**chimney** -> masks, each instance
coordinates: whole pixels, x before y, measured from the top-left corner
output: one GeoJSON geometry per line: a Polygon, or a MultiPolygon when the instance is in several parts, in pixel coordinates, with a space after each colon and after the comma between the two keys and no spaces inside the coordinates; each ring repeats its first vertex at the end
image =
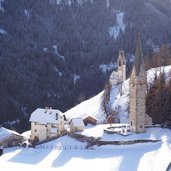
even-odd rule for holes
{"type": "Polygon", "coordinates": [[[49,108],[50,107],[45,107],[45,109],[44,113],[48,113],[47,112],[49,108]]]}

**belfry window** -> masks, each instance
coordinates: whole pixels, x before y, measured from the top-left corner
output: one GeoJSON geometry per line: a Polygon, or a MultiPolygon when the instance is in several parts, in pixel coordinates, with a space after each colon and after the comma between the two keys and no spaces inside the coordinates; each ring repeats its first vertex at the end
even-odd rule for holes
{"type": "Polygon", "coordinates": [[[121,61],[119,61],[119,66],[121,66],[121,61]]]}

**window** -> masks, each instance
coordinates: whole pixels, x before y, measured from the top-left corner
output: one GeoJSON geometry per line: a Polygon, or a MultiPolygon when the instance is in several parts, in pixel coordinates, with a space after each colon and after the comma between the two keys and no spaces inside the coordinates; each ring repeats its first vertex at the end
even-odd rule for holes
{"type": "Polygon", "coordinates": [[[37,132],[36,128],[35,131],[36,132],[37,132]]]}
{"type": "Polygon", "coordinates": [[[119,66],[121,66],[121,61],[119,61],[119,66]]]}
{"type": "Polygon", "coordinates": [[[131,120],[131,124],[132,126],[132,122],[131,120]]]}
{"type": "Polygon", "coordinates": [[[139,125],[139,128],[143,128],[143,125],[139,125]]]}
{"type": "Polygon", "coordinates": [[[58,120],[58,114],[56,112],[56,120],[58,120]]]}

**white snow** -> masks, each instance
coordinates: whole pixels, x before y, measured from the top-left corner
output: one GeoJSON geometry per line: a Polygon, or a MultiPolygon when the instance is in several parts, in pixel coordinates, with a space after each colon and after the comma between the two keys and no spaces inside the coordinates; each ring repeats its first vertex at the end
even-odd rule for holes
{"type": "Polygon", "coordinates": [[[125,31],[125,26],[123,18],[124,18],[124,13],[123,12],[119,12],[116,14],[117,24],[124,33],[125,31]]]}
{"type": "MultiPolygon", "coordinates": [[[[151,128],[147,129],[147,133],[142,134],[138,134],[130,135],[137,139],[142,137],[149,138],[153,134],[158,138],[163,140],[156,143],[142,143],[131,145],[109,145],[97,147],[96,145],[93,150],[89,149],[85,149],[86,143],[77,141],[73,139],[68,136],[64,136],[57,139],[44,144],[40,145],[35,148],[28,148],[16,147],[8,148],[4,149],[4,154],[0,158],[0,162],[1,170],[10,170],[14,168],[17,170],[34,170],[32,171],[40,170],[45,171],[43,170],[53,171],[57,170],[64,171],[72,170],[77,171],[81,170],[84,171],[90,170],[105,171],[151,171],[153,170],[158,171],[166,171],[167,167],[171,161],[171,145],[170,130],[166,129],[158,128],[151,128]]],[[[107,125],[99,125],[99,127],[87,127],[83,133],[90,136],[93,135],[100,134],[101,129],[107,125]]],[[[126,138],[118,135],[106,135],[101,133],[103,138],[115,139],[115,136],[117,139],[126,138]]]]}
{"type": "Polygon", "coordinates": [[[74,73],[73,78],[74,84],[76,84],[76,82],[82,77],[74,73]]]}
{"type": "Polygon", "coordinates": [[[135,59],[135,56],[133,54],[129,54],[128,52],[127,56],[127,60],[129,60],[129,62],[133,63],[135,59]]]}
{"type": "Polygon", "coordinates": [[[114,63],[112,62],[108,64],[103,64],[99,65],[99,68],[103,71],[101,72],[106,73],[108,71],[114,70],[117,66],[117,62],[114,63]]]}
{"type": "Polygon", "coordinates": [[[2,2],[3,4],[4,0],[0,0],[0,12],[4,12],[4,8],[2,6],[2,2]]]}
{"type": "Polygon", "coordinates": [[[11,134],[20,135],[20,134],[14,131],[1,127],[0,130],[0,140],[1,140],[11,135],[11,134]]]}
{"type": "Polygon", "coordinates": [[[120,33],[120,31],[125,32],[124,16],[124,13],[122,12],[117,12],[116,15],[116,25],[112,27],[109,28],[109,33],[110,37],[112,37],[116,40],[120,33]]]}
{"type": "Polygon", "coordinates": [[[50,0],[50,4],[57,4],[57,5],[61,3],[63,1],[61,0],[50,0]]]}
{"type": "Polygon", "coordinates": [[[83,119],[81,118],[72,118],[71,122],[75,125],[73,126],[83,126],[84,127],[83,119]]]}
{"type": "Polygon", "coordinates": [[[21,134],[23,137],[26,137],[24,138],[28,140],[30,138],[31,134],[31,130],[30,130],[28,131],[27,131],[21,134]]]}
{"type": "Polygon", "coordinates": [[[62,112],[58,111],[60,110],[52,109],[43,109],[39,108],[37,109],[32,113],[29,121],[32,122],[38,122],[40,124],[55,123],[59,122],[58,118],[59,118],[63,115],[62,112]]]}
{"type": "Polygon", "coordinates": [[[28,10],[26,9],[24,9],[24,13],[27,18],[31,17],[30,16],[30,14],[28,10]]]}
{"type": "Polygon", "coordinates": [[[106,8],[109,8],[110,6],[110,0],[106,0],[106,8]]]}
{"type": "MultiPolygon", "coordinates": [[[[68,5],[71,7],[71,4],[74,2],[71,0],[49,0],[49,3],[52,5],[57,5],[61,4],[68,5]]],[[[82,4],[88,1],[92,2],[90,3],[93,4],[93,0],[78,0],[76,1],[81,7],[82,4]]],[[[74,0],[74,1],[75,1],[76,0],[74,0]]]]}
{"type": "Polygon", "coordinates": [[[82,0],[77,0],[77,3],[80,5],[82,5],[83,1],[82,3],[82,0]]]}
{"type": "Polygon", "coordinates": [[[126,124],[100,124],[102,125],[90,126],[85,126],[85,128],[83,132],[81,133],[82,135],[91,136],[98,138],[99,138],[104,141],[125,141],[141,139],[147,139],[158,140],[162,140],[164,135],[165,137],[165,141],[166,139],[170,141],[171,139],[170,135],[171,131],[171,130],[167,129],[159,128],[161,127],[146,128],[146,132],[144,133],[138,134],[131,132],[130,132],[129,136],[124,136],[117,134],[108,134],[104,132],[104,129],[111,127],[113,127],[117,128],[117,127],[125,125],[126,124]]]}
{"type": "MultiPolygon", "coordinates": [[[[112,110],[117,112],[121,123],[128,123],[128,113],[129,93],[129,79],[128,79],[121,84],[120,84],[113,86],[110,95],[110,99],[109,106],[110,106],[112,110]]],[[[102,92],[92,98],[81,103],[73,108],[72,108],[66,112],[65,113],[66,117],[70,118],[75,117],[81,117],[83,118],[88,115],[92,116],[96,118],[101,122],[103,122],[105,118],[105,116],[102,110],[101,103],[102,102],[103,90],[102,92]]],[[[166,81],[168,82],[171,78],[171,74],[169,74],[171,71],[171,66],[167,66],[159,68],[154,68],[147,71],[147,82],[149,86],[152,84],[155,77],[155,73],[157,73],[158,76],[160,72],[160,69],[162,73],[164,70],[166,77],[166,81]]]]}
{"type": "Polygon", "coordinates": [[[109,30],[110,37],[112,37],[116,40],[119,35],[120,31],[120,27],[118,26],[112,26],[114,27],[110,27],[109,30]]]}
{"type": "Polygon", "coordinates": [[[0,34],[7,34],[7,33],[4,29],[0,28],[0,34]]]}
{"type": "Polygon", "coordinates": [[[149,71],[148,69],[147,76],[147,82],[149,86],[153,83],[155,76],[155,75],[159,76],[160,72],[164,72],[165,73],[165,77],[166,83],[169,82],[170,78],[171,80],[171,65],[168,66],[160,67],[150,69],[149,71]]]}
{"type": "Polygon", "coordinates": [[[70,119],[74,117],[77,118],[77,117],[81,117],[83,118],[87,116],[88,115],[93,116],[93,117],[98,119],[99,120],[104,120],[105,116],[104,117],[101,113],[103,112],[100,112],[101,108],[101,99],[103,92],[100,93],[96,96],[90,99],[83,102],[71,109],[64,113],[66,117],[70,119]]]}
{"type": "Polygon", "coordinates": [[[152,40],[152,39],[149,38],[146,42],[147,45],[152,47],[153,48],[156,46],[152,40]]]}
{"type": "Polygon", "coordinates": [[[56,45],[51,46],[53,47],[55,54],[63,60],[65,60],[65,57],[60,54],[59,54],[58,50],[58,46],[56,45]]]}
{"type": "Polygon", "coordinates": [[[54,67],[54,69],[58,74],[61,78],[62,75],[62,72],[56,67],[54,67]]]}
{"type": "MultiPolygon", "coordinates": [[[[136,134],[132,132],[127,136],[123,136],[118,134],[108,134],[103,131],[110,126],[114,127],[121,126],[121,124],[100,124],[102,125],[90,126],[86,126],[84,130],[80,134],[88,136],[93,136],[105,141],[123,141],[143,139],[161,140],[154,143],[141,143],[130,145],[117,145],[95,146],[91,147],[94,149],[85,149],[86,143],[77,141],[66,135],[44,144],[36,146],[36,148],[31,148],[13,147],[4,149],[4,153],[0,158],[0,162],[1,170],[10,170],[13,168],[20,170],[27,168],[27,170],[46,170],[51,171],[56,170],[65,171],[72,170],[77,171],[81,170],[84,171],[88,170],[107,171],[153,171],[151,170],[160,171],[165,171],[171,162],[171,135],[170,137],[171,130],[158,127],[152,128],[146,128],[146,133],[136,134]]],[[[101,110],[101,100],[103,91],[96,96],[88,100],[83,102],[66,112],[65,113],[67,118],[81,117],[83,118],[88,115],[92,116],[102,121],[106,118],[101,110]]],[[[110,104],[112,108],[118,111],[122,122],[127,122],[127,113],[129,89],[129,79],[122,84],[113,87],[111,93],[110,104]]],[[[171,70],[171,66],[167,66],[160,69],[152,68],[147,73],[147,78],[148,84],[152,83],[156,72],[158,75],[160,70],[165,72],[167,80],[171,77],[169,73],[171,70]]],[[[29,137],[30,131],[21,134],[29,137]]]]}
{"type": "Polygon", "coordinates": [[[49,49],[47,48],[43,48],[43,51],[47,51],[49,49]]]}

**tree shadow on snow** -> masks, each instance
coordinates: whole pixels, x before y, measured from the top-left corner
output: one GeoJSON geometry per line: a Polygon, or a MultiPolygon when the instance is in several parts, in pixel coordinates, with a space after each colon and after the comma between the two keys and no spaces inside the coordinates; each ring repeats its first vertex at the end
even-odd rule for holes
{"type": "Polygon", "coordinates": [[[123,159],[120,165],[119,171],[127,171],[125,170],[137,171],[138,169],[139,164],[141,159],[144,155],[146,153],[148,153],[159,149],[161,145],[161,143],[159,142],[155,143],[148,143],[140,144],[130,145],[130,146],[129,150],[127,147],[127,149],[123,149],[125,153],[125,156],[124,154],[123,159]],[[132,152],[129,151],[131,150],[132,152]]]}
{"type": "Polygon", "coordinates": [[[28,148],[21,148],[21,151],[14,156],[10,159],[8,160],[11,162],[21,163],[28,164],[37,164],[43,160],[52,150],[53,149],[44,149],[28,148]]]}
{"type": "MultiPolygon", "coordinates": [[[[81,158],[85,160],[92,160],[96,158],[104,159],[118,157],[122,157],[122,160],[118,170],[121,171],[131,170],[132,171],[137,171],[140,160],[143,156],[145,152],[146,153],[159,149],[161,144],[159,143],[154,143],[156,144],[150,143],[147,143],[143,144],[127,145],[115,146],[111,146],[111,148],[105,148],[101,147],[97,148],[94,150],[85,150],[87,149],[81,150],[65,150],[61,151],[60,155],[53,161],[52,166],[53,167],[61,167],[63,166],[73,158],[81,158]]],[[[86,166],[79,166],[77,167],[82,167],[84,168],[86,166]]]]}

